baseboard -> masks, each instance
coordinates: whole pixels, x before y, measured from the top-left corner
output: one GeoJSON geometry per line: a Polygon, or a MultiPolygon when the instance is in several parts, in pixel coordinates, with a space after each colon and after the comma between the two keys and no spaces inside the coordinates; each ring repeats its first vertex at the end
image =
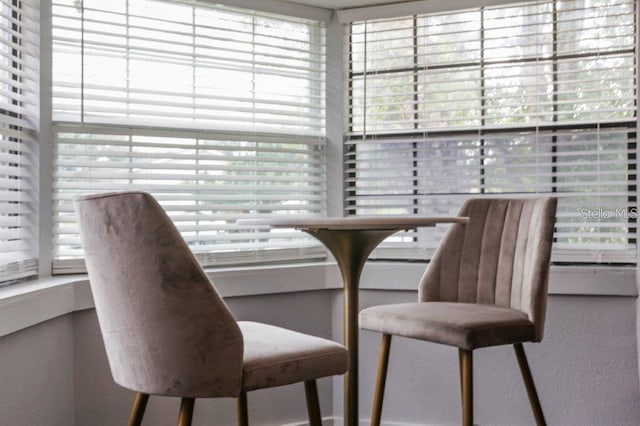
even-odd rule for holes
{"type": "MultiPolygon", "coordinates": [[[[323,417],[322,422],[322,426],[336,426],[340,424],[341,424],[336,418],[332,417],[323,417]]],[[[309,422],[307,421],[303,421],[305,422],[299,422],[284,424],[281,426],[309,426],[309,422]]],[[[341,417],[340,420],[342,420],[341,417]]]]}
{"type": "MultiPolygon", "coordinates": [[[[344,426],[343,417],[324,417],[322,420],[322,426],[344,426]]],[[[381,426],[426,426],[422,424],[405,423],[395,422],[391,422],[383,421],[381,426]]],[[[303,422],[299,422],[286,424],[281,426],[310,426],[308,421],[303,422]]],[[[370,421],[368,420],[366,421],[361,419],[358,426],[370,426],[370,421]]]]}

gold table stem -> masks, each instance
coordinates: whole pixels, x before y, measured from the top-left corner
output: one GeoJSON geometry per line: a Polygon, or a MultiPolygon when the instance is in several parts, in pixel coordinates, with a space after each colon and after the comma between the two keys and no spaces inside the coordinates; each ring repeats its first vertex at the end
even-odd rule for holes
{"type": "Polygon", "coordinates": [[[399,231],[399,229],[390,229],[375,230],[361,229],[354,230],[342,229],[302,229],[321,241],[333,255],[339,267],[342,276],[344,288],[344,341],[349,354],[349,367],[344,379],[344,424],[350,426],[357,426],[359,421],[358,412],[358,339],[359,326],[358,324],[359,304],[358,290],[361,273],[369,255],[385,238],[399,231]]]}

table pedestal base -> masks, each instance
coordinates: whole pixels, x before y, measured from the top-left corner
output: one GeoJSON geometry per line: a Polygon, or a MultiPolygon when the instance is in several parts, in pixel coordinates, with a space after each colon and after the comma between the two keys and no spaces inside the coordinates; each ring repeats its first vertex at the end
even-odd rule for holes
{"type": "Polygon", "coordinates": [[[359,306],[358,290],[360,275],[369,255],[384,239],[398,231],[398,228],[387,230],[347,230],[325,229],[311,229],[305,231],[322,242],[333,255],[340,269],[344,285],[344,341],[349,355],[349,367],[344,380],[344,420],[346,426],[357,426],[359,422],[358,407],[358,338],[359,328],[358,324],[359,306]]]}

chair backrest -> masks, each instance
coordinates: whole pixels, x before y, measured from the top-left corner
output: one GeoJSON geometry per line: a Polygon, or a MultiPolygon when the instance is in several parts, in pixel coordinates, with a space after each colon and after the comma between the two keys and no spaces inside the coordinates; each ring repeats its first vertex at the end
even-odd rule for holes
{"type": "Polygon", "coordinates": [[[441,301],[488,304],[515,309],[525,312],[536,327],[536,340],[541,340],[543,335],[550,263],[557,199],[552,197],[529,199],[474,199],[466,201],[458,215],[470,217],[467,225],[453,225],[438,248],[421,281],[419,296],[420,301],[441,301]]]}
{"type": "Polygon", "coordinates": [[[243,348],[242,334],[234,318],[198,263],[172,222],[153,197],[143,192],[122,192],[78,197],[74,199],[94,302],[113,378],[121,386],[139,392],[172,396],[201,397],[238,396],[242,378],[243,348]]]}

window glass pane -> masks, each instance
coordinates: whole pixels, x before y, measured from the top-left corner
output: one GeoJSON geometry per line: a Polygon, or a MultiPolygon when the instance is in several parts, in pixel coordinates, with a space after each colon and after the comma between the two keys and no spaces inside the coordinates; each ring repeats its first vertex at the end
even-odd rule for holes
{"type": "Polygon", "coordinates": [[[490,61],[550,57],[553,52],[553,26],[552,1],[536,4],[522,4],[512,7],[488,8],[483,13],[483,50],[484,60],[490,61]]]}
{"type": "Polygon", "coordinates": [[[418,37],[416,46],[418,55],[417,60],[419,64],[428,66],[476,63],[481,57],[481,41],[480,37],[481,25],[481,13],[477,11],[418,16],[416,29],[418,37]]]}
{"type": "Polygon", "coordinates": [[[553,182],[552,166],[548,159],[552,157],[552,137],[548,135],[539,135],[535,134],[520,134],[492,135],[483,139],[483,186],[486,193],[500,194],[523,193],[534,193],[538,192],[551,193],[554,187],[553,182]]]}
{"type": "Polygon", "coordinates": [[[558,118],[563,121],[576,120],[602,120],[631,118],[635,117],[635,76],[633,55],[613,56],[558,61],[558,118]]]}
{"type": "Polygon", "coordinates": [[[553,63],[549,61],[541,61],[533,63],[488,65],[484,69],[485,116],[488,125],[510,125],[515,124],[552,122],[554,118],[553,85],[553,63]]]}
{"type": "Polygon", "coordinates": [[[419,167],[418,172],[420,193],[426,196],[433,195],[443,195],[453,193],[464,193],[468,194],[477,193],[482,181],[480,165],[481,161],[481,144],[478,136],[458,137],[438,137],[422,142],[419,147],[419,167]]]}
{"type": "Polygon", "coordinates": [[[481,88],[479,82],[481,71],[480,66],[466,67],[442,68],[421,73],[417,77],[419,82],[418,91],[420,117],[421,121],[419,127],[423,129],[469,126],[479,126],[482,113],[481,107],[482,103],[481,88]]]}
{"type": "Polygon", "coordinates": [[[360,93],[359,102],[354,103],[352,110],[354,125],[364,126],[373,131],[389,131],[401,129],[406,130],[414,128],[415,113],[414,104],[415,82],[411,72],[399,72],[392,75],[367,77],[365,86],[364,80],[354,80],[352,87],[354,94],[360,93]]]}

